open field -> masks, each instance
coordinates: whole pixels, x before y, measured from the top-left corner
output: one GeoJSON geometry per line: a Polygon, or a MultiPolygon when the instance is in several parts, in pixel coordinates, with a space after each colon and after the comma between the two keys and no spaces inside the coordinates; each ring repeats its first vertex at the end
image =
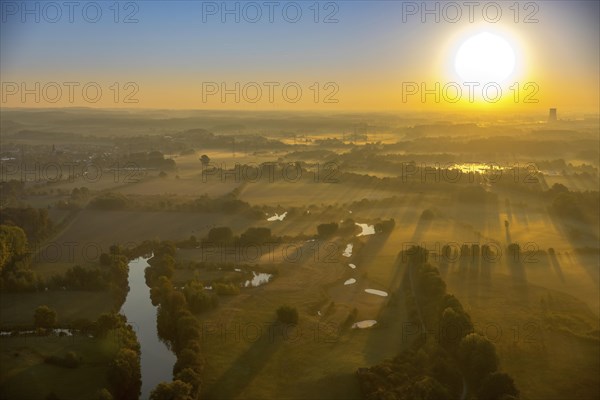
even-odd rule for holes
{"type": "Polygon", "coordinates": [[[600,0],[504,1],[165,1],[0,1],[0,400],[600,400],[600,0]]]}
{"type": "MultiPolygon", "coordinates": [[[[281,267],[275,279],[261,287],[243,290],[241,294],[231,299],[224,299],[218,309],[200,317],[205,334],[203,341],[206,350],[206,397],[211,398],[270,398],[274,396],[282,398],[360,398],[359,389],[354,379],[354,371],[361,365],[380,362],[394,352],[402,350],[408,343],[402,341],[402,328],[406,318],[398,280],[383,284],[370,279],[371,270],[401,275],[400,267],[375,257],[376,268],[363,266],[357,257],[335,263],[313,262],[311,256],[307,259],[281,267]],[[275,310],[281,304],[288,304],[297,308],[300,314],[300,323],[294,328],[283,328],[275,323],[275,310]],[[379,323],[371,330],[352,330],[345,321],[354,308],[358,311],[355,320],[376,319],[379,323]],[[393,295],[387,299],[363,292],[366,287],[386,290],[393,295]],[[344,286],[344,281],[353,276],[359,282],[350,286],[344,286]],[[348,268],[348,262],[357,263],[356,269],[348,268]]],[[[369,247],[368,241],[362,249],[369,247]]]]}
{"type": "Polygon", "coordinates": [[[563,399],[566,392],[573,399],[592,399],[597,397],[600,384],[600,378],[596,372],[600,366],[600,341],[597,334],[599,328],[597,315],[584,303],[569,295],[532,284],[516,285],[509,276],[496,275],[490,285],[475,289],[452,272],[447,279],[449,290],[457,296],[477,323],[477,327],[496,345],[501,361],[501,368],[514,376],[524,399],[563,399]]]}
{"type": "Polygon", "coordinates": [[[0,323],[2,327],[21,326],[29,326],[33,325],[33,317],[35,309],[41,305],[46,305],[57,311],[59,324],[68,325],[78,319],[86,319],[92,321],[96,320],[100,314],[111,311],[114,306],[114,301],[109,292],[57,291],[42,292],[21,294],[3,293],[0,296],[2,306],[0,316],[0,323]]]}
{"type": "MultiPolygon", "coordinates": [[[[365,397],[357,369],[375,367],[405,352],[418,341],[411,291],[406,289],[407,264],[398,255],[416,245],[425,249],[448,289],[461,302],[475,326],[496,348],[502,370],[513,379],[522,399],[597,399],[599,360],[598,328],[600,276],[598,202],[597,118],[558,122],[553,128],[539,122],[539,116],[513,121],[489,119],[461,125],[442,119],[406,119],[370,115],[369,134],[353,135],[324,116],[305,116],[317,126],[312,133],[286,131],[287,122],[268,115],[262,122],[243,116],[204,115],[199,119],[222,127],[209,132],[187,121],[154,119],[155,132],[141,137],[137,129],[117,127],[129,117],[104,114],[115,136],[103,136],[99,127],[86,126],[98,136],[86,142],[74,129],[48,142],[39,114],[24,122],[28,114],[14,111],[4,114],[34,130],[23,132],[13,126],[1,131],[3,158],[26,163],[96,159],[103,167],[136,161],[141,165],[139,181],[130,181],[130,168],[114,179],[113,171],[95,182],[84,179],[12,183],[2,198],[13,219],[2,224],[20,226],[29,241],[26,255],[10,261],[0,275],[6,288],[0,294],[0,327],[33,327],[35,308],[45,304],[57,312],[59,327],[81,319],[93,320],[119,306],[110,291],[78,291],[81,281],[109,271],[110,262],[99,258],[115,244],[131,249],[147,240],[175,241],[179,247],[152,248],[174,257],[159,255],[146,278],[142,270],[128,276],[133,309],[151,301],[167,310],[169,289],[179,304],[201,303],[193,315],[202,330],[194,366],[201,370],[201,398],[359,399],[365,397]],[[30,219],[33,212],[16,213],[28,206],[46,210],[56,229],[39,239],[30,219]],[[299,313],[296,326],[278,323],[277,310],[287,304],[299,313]],[[266,284],[246,285],[256,273],[272,274],[266,284]],[[229,119],[245,121],[247,128],[222,128],[229,119]],[[262,162],[263,172],[272,167],[276,177],[253,177],[262,162]],[[481,261],[478,248],[490,246],[492,260],[481,261]],[[370,328],[352,329],[352,323],[377,320],[370,328]],[[49,283],[70,274],[64,288],[49,283]],[[170,281],[152,279],[154,272],[170,281]],[[28,277],[35,279],[25,292],[28,277]]],[[[87,361],[76,371],[40,364],[41,356],[67,351],[62,342],[48,343],[41,339],[18,346],[17,339],[3,337],[1,395],[19,399],[53,391],[61,398],[88,398],[87,388],[103,387],[109,343],[73,343],[87,361]],[[18,387],[35,373],[45,376],[23,390],[18,387]],[[67,389],[59,385],[69,378],[78,382],[67,389]]],[[[139,339],[149,350],[165,370],[155,375],[171,377],[174,343],[161,336],[156,306],[149,306],[135,318],[146,327],[139,339]]],[[[168,320],[168,328],[178,329],[179,322],[168,320]]]]}
{"type": "Polygon", "coordinates": [[[6,337],[0,338],[0,398],[4,399],[25,400],[45,400],[50,393],[54,393],[59,399],[75,399],[92,398],[97,391],[108,386],[106,377],[109,364],[118,348],[118,343],[116,338],[110,335],[104,339],[95,339],[84,336],[65,337],[49,336],[6,337]],[[44,363],[44,358],[52,355],[61,357],[70,351],[76,352],[81,358],[82,362],[80,366],[72,369],[44,363]]]}

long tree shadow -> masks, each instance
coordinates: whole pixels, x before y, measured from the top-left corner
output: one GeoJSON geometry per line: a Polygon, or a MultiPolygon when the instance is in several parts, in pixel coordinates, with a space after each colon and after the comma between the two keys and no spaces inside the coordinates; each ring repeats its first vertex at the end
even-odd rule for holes
{"type": "Polygon", "coordinates": [[[305,384],[303,392],[307,398],[314,399],[330,399],[359,400],[363,398],[359,382],[354,373],[349,373],[345,374],[339,373],[332,373],[325,376],[317,378],[308,382],[303,383],[305,384]]]}
{"type": "Polygon", "coordinates": [[[427,232],[432,223],[434,216],[429,214],[427,209],[421,215],[418,221],[413,234],[411,240],[414,243],[418,242],[421,239],[425,232],[427,232]]]}
{"type": "MultiPolygon", "coordinates": [[[[592,279],[596,286],[600,286],[600,249],[596,248],[588,247],[576,249],[575,248],[574,255],[579,265],[583,267],[592,279]]],[[[569,252],[565,255],[570,259],[569,252]]]]}
{"type": "Polygon", "coordinates": [[[480,273],[481,251],[481,247],[477,244],[471,245],[470,253],[468,259],[468,265],[467,269],[468,273],[468,295],[470,299],[470,303],[473,304],[479,299],[480,281],[480,273]]]}
{"type": "MultiPolygon", "coordinates": [[[[586,224],[571,218],[558,216],[553,213],[549,213],[550,219],[555,228],[569,243],[574,250],[574,255],[577,261],[577,265],[584,269],[598,287],[600,284],[600,278],[599,269],[600,265],[598,257],[600,253],[598,249],[598,237],[596,233],[590,230],[586,224]],[[587,254],[592,256],[588,259],[587,254]]],[[[572,264],[574,264],[570,258],[569,252],[564,253],[572,264]]]]}
{"type": "Polygon", "coordinates": [[[509,245],[513,242],[512,241],[510,230],[510,224],[508,220],[506,220],[504,224],[505,226],[505,236],[506,244],[509,245]]]}
{"type": "Polygon", "coordinates": [[[380,310],[375,318],[378,323],[370,332],[364,348],[365,357],[369,365],[376,364],[386,358],[393,357],[409,344],[404,341],[404,331],[406,327],[406,323],[407,318],[406,311],[404,306],[403,283],[406,276],[406,269],[400,255],[397,256],[392,267],[395,271],[388,288],[389,294],[389,299],[386,303],[380,310]]]}
{"type": "Polygon", "coordinates": [[[492,285],[492,276],[495,268],[498,263],[498,261],[500,254],[492,249],[490,245],[486,244],[481,247],[480,275],[482,284],[487,288],[490,288],[492,285]]]}
{"type": "MultiPolygon", "coordinates": [[[[379,310],[375,317],[371,316],[367,319],[375,319],[378,323],[375,327],[366,331],[351,330],[352,321],[346,321],[336,329],[338,335],[368,334],[363,351],[366,360],[369,365],[378,363],[399,353],[404,348],[400,338],[405,319],[402,315],[404,308],[404,297],[401,291],[401,286],[404,274],[404,269],[399,255],[391,264],[394,272],[386,289],[389,295],[388,300],[379,310]]],[[[390,233],[379,234],[379,235],[368,241],[358,254],[377,254],[379,249],[388,241],[390,233]]],[[[333,376],[320,379],[314,382],[314,386],[323,385],[327,382],[337,385],[345,382],[346,386],[356,382],[353,376],[349,378],[347,375],[342,374],[334,377],[333,376]]],[[[369,262],[369,257],[359,257],[350,259],[361,269],[370,265],[374,257],[372,255],[369,262]]],[[[345,393],[339,398],[348,398],[349,393],[353,395],[358,391],[346,388],[339,388],[339,393],[345,393]]],[[[341,343],[337,340],[330,343],[333,348],[341,343]]],[[[332,393],[329,388],[327,393],[332,393]]]]}
{"type": "MultiPolygon", "coordinates": [[[[211,385],[207,389],[201,396],[206,399],[231,399],[240,395],[243,391],[268,363],[271,358],[281,346],[283,339],[279,333],[281,329],[286,329],[278,323],[273,323],[267,328],[268,334],[260,334],[258,338],[250,346],[245,352],[241,354],[221,376],[211,385]]],[[[251,340],[254,338],[249,338],[246,340],[251,340]]]]}
{"type": "Polygon", "coordinates": [[[519,224],[519,226],[529,227],[529,220],[527,211],[525,210],[523,206],[521,206],[517,208],[517,212],[515,214],[515,218],[519,224]]]}
{"type": "Polygon", "coordinates": [[[451,266],[453,262],[452,248],[448,245],[444,245],[440,251],[438,259],[438,269],[441,277],[445,280],[450,270],[451,266]]]}
{"type": "Polygon", "coordinates": [[[421,204],[424,200],[424,193],[419,193],[412,196],[408,195],[403,198],[404,202],[403,206],[406,206],[402,214],[398,219],[397,223],[401,224],[408,225],[413,221],[416,220],[417,224],[419,216],[415,211],[413,205],[416,204],[421,204]]]}
{"type": "Polygon", "coordinates": [[[505,201],[505,206],[507,218],[507,220],[512,223],[513,219],[512,206],[509,198],[506,198],[505,201]]]}
{"type": "Polygon", "coordinates": [[[515,288],[518,288],[518,292],[526,297],[527,293],[528,284],[525,267],[523,262],[524,256],[518,244],[512,243],[507,248],[507,265],[515,288]]]}
{"type": "Polygon", "coordinates": [[[565,284],[565,279],[559,262],[556,256],[555,252],[553,248],[548,249],[548,256],[550,260],[552,266],[555,272],[563,284],[564,282],[565,284]]]}
{"type": "Polygon", "coordinates": [[[389,239],[392,232],[393,231],[378,233],[367,238],[369,238],[359,252],[352,257],[352,262],[357,265],[360,269],[364,271],[375,259],[381,250],[385,245],[389,239]]]}
{"type": "Polygon", "coordinates": [[[483,223],[482,224],[484,228],[487,232],[487,234],[492,234],[501,231],[499,218],[500,210],[500,200],[492,198],[486,201],[484,205],[483,223]]]}

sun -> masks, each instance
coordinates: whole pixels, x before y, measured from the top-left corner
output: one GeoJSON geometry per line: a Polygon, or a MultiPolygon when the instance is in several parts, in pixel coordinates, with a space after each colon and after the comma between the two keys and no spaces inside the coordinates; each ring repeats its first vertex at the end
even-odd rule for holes
{"type": "Polygon", "coordinates": [[[493,82],[499,84],[504,82],[515,70],[516,59],[515,52],[509,43],[505,39],[500,36],[486,32],[483,32],[466,39],[459,48],[455,56],[454,63],[455,70],[459,77],[466,82],[476,82],[482,84],[493,82]]]}

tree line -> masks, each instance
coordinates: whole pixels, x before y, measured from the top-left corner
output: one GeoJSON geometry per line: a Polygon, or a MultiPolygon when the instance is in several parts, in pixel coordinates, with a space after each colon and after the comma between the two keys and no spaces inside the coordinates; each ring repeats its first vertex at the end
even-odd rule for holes
{"type": "Polygon", "coordinates": [[[175,265],[174,259],[176,248],[174,242],[161,242],[153,246],[153,257],[148,260],[149,265],[145,271],[146,282],[151,290],[151,300],[153,304],[158,306],[157,319],[157,330],[160,337],[169,343],[177,358],[176,362],[173,368],[173,380],[169,382],[161,382],[151,391],[150,400],[165,400],[169,399],[188,400],[196,399],[200,391],[203,362],[200,343],[201,339],[201,327],[193,313],[207,310],[217,305],[217,298],[211,293],[206,293],[202,284],[194,280],[187,283],[182,291],[174,289],[171,279],[175,265]]]}
{"type": "Polygon", "coordinates": [[[473,323],[457,298],[446,292],[446,286],[437,269],[428,263],[428,252],[423,248],[416,246],[403,252],[400,256],[406,269],[402,287],[405,294],[405,303],[412,326],[418,326],[417,335],[408,350],[404,351],[392,359],[371,367],[358,369],[357,375],[365,399],[427,399],[446,400],[463,398],[475,398],[479,400],[505,400],[518,398],[519,393],[511,376],[499,370],[499,359],[494,345],[482,335],[474,331],[473,323]]]}

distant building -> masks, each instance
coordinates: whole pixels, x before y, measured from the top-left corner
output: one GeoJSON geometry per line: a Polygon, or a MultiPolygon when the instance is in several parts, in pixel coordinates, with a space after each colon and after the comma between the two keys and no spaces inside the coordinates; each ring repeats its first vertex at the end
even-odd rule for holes
{"type": "Polygon", "coordinates": [[[556,122],[557,120],[557,109],[555,108],[551,108],[550,107],[549,112],[548,122],[556,122]]]}

